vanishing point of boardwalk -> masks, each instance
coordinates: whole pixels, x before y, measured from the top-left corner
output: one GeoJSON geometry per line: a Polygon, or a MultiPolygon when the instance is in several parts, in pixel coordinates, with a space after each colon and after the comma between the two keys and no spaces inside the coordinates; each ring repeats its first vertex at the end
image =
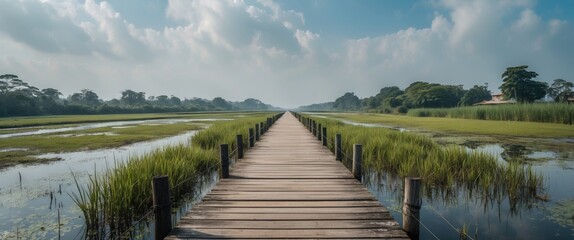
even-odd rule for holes
{"type": "Polygon", "coordinates": [[[187,214],[165,239],[191,238],[196,239],[224,238],[233,239],[267,239],[296,238],[300,239],[333,238],[337,239],[370,238],[397,239],[409,238],[390,214],[346,168],[310,133],[297,120],[293,115],[287,113],[275,124],[232,170],[229,178],[221,180],[211,192],[187,214]]]}

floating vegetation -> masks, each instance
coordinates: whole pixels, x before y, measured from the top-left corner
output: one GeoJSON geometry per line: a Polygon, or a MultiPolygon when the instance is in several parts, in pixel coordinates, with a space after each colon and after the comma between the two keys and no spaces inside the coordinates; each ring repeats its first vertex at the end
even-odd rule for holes
{"type": "Polygon", "coordinates": [[[512,104],[493,106],[475,106],[451,108],[423,109],[413,109],[408,111],[407,115],[418,117],[438,117],[461,118],[470,119],[491,120],[514,121],[524,121],[550,123],[567,124],[572,125],[574,121],[574,105],[563,103],[536,103],[532,104],[512,104]]]}
{"type": "MultiPolygon", "coordinates": [[[[352,156],[353,144],[358,143],[363,145],[363,164],[364,172],[377,174],[380,178],[401,179],[405,177],[422,177],[424,186],[424,192],[428,198],[440,197],[446,201],[457,196],[459,190],[466,190],[469,196],[478,196],[487,204],[502,202],[506,197],[509,201],[511,213],[522,207],[531,207],[537,196],[542,195],[543,177],[537,173],[529,166],[524,166],[513,162],[505,163],[499,162],[495,156],[479,151],[470,150],[459,146],[441,146],[429,138],[424,136],[406,132],[400,132],[383,128],[370,128],[358,126],[351,126],[335,120],[325,119],[314,119],[318,123],[327,128],[329,137],[328,146],[334,152],[334,136],[338,133],[342,134],[342,149],[345,156],[352,156]]],[[[346,157],[343,162],[349,167],[351,162],[350,158],[346,157]]]]}
{"type": "Polygon", "coordinates": [[[557,202],[555,206],[549,208],[548,210],[550,214],[546,216],[549,219],[557,223],[563,227],[570,227],[574,231],[574,199],[568,199],[557,202]]]}
{"type": "Polygon", "coordinates": [[[214,123],[211,127],[198,133],[193,137],[190,145],[182,144],[158,149],[150,154],[131,157],[126,163],[118,163],[103,174],[94,171],[87,186],[81,186],[76,180],[77,192],[69,193],[76,204],[81,210],[84,217],[87,230],[86,237],[93,239],[121,237],[124,232],[129,231],[135,220],[149,214],[152,207],[152,177],[160,175],[168,175],[172,202],[179,201],[194,193],[194,189],[206,179],[210,178],[212,173],[220,168],[218,149],[220,143],[227,143],[234,147],[236,134],[243,134],[245,144],[247,141],[247,133],[249,128],[271,116],[271,114],[259,114],[252,117],[231,121],[223,121],[214,123]]]}

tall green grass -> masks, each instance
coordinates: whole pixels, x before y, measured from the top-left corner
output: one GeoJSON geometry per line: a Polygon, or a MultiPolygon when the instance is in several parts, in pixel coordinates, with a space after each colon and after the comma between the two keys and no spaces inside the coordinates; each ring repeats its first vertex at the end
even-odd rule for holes
{"type": "Polygon", "coordinates": [[[471,195],[477,191],[479,195],[500,200],[507,196],[512,204],[518,204],[525,199],[533,199],[542,191],[543,179],[541,175],[534,172],[531,168],[516,164],[499,162],[494,156],[478,151],[471,151],[459,146],[442,146],[436,143],[430,138],[412,133],[400,132],[384,128],[372,128],[348,125],[335,120],[320,118],[313,119],[327,128],[329,137],[328,146],[333,152],[335,147],[333,138],[339,132],[342,136],[342,149],[346,157],[344,161],[346,166],[350,168],[353,144],[363,144],[363,165],[364,171],[399,179],[406,177],[422,177],[428,197],[438,194],[443,196],[455,193],[457,189],[463,188],[469,191],[471,195]]]}
{"type": "Polygon", "coordinates": [[[271,116],[271,114],[261,114],[254,117],[244,118],[232,121],[221,121],[215,123],[207,129],[197,133],[192,139],[190,145],[181,144],[158,149],[150,154],[132,157],[124,163],[116,164],[104,173],[95,173],[90,176],[90,181],[87,186],[81,186],[77,181],[78,192],[70,194],[84,215],[89,238],[107,238],[122,233],[130,227],[135,219],[144,215],[150,211],[152,207],[151,181],[154,176],[161,175],[168,175],[172,202],[177,202],[195,190],[205,179],[210,177],[212,173],[220,168],[219,157],[219,144],[228,143],[235,149],[235,138],[237,134],[243,134],[244,142],[247,148],[249,128],[271,116]]]}
{"type": "Polygon", "coordinates": [[[425,109],[413,109],[408,111],[407,115],[417,117],[439,117],[460,118],[471,119],[490,120],[513,121],[524,121],[549,123],[568,124],[572,125],[574,121],[574,104],[556,103],[536,103],[532,104],[511,104],[491,106],[474,106],[451,108],[425,109]]]}

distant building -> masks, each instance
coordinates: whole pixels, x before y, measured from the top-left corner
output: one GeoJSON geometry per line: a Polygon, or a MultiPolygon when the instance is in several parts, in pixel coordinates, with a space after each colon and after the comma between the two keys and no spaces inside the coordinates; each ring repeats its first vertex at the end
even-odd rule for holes
{"type": "Polygon", "coordinates": [[[571,97],[567,98],[567,103],[570,104],[574,104],[574,97],[571,97]]]}
{"type": "Polygon", "coordinates": [[[492,95],[492,99],[487,101],[483,101],[479,103],[473,104],[476,105],[491,105],[508,104],[512,104],[517,103],[513,100],[504,100],[504,95],[501,93],[497,94],[492,95]]]}

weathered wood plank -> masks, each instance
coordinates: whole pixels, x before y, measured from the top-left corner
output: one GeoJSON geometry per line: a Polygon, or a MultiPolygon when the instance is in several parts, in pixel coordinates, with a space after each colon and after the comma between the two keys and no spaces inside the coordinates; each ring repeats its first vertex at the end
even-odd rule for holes
{"type": "Polygon", "coordinates": [[[229,178],[223,179],[183,218],[167,239],[335,239],[364,239],[373,238],[396,239],[407,239],[407,236],[390,214],[346,168],[311,134],[289,114],[285,114],[256,144],[231,170],[229,178]]]}
{"type": "Polygon", "coordinates": [[[385,238],[408,239],[402,230],[396,229],[388,229],[384,228],[378,229],[306,229],[286,230],[272,229],[274,230],[262,229],[187,229],[175,228],[167,239],[190,238],[204,238],[208,239],[212,238],[255,239],[259,239],[312,238],[316,239],[325,238],[349,239],[354,238],[385,238]]]}
{"type": "Polygon", "coordinates": [[[302,214],[329,213],[389,213],[389,211],[381,206],[369,207],[346,207],[304,208],[297,208],[293,207],[289,208],[279,208],[267,207],[251,208],[247,207],[243,208],[235,208],[233,207],[229,208],[201,206],[197,206],[191,210],[192,213],[196,212],[198,213],[202,212],[233,213],[255,213],[284,214],[288,213],[297,214],[301,213],[302,214]]]}
{"type": "Polygon", "coordinates": [[[196,220],[184,219],[179,224],[180,228],[215,229],[352,229],[356,228],[360,229],[383,228],[391,228],[396,227],[398,230],[399,226],[396,221],[364,220],[334,220],[330,221],[320,220],[305,220],[297,221],[289,220],[261,221],[224,220],[196,220]]]}

